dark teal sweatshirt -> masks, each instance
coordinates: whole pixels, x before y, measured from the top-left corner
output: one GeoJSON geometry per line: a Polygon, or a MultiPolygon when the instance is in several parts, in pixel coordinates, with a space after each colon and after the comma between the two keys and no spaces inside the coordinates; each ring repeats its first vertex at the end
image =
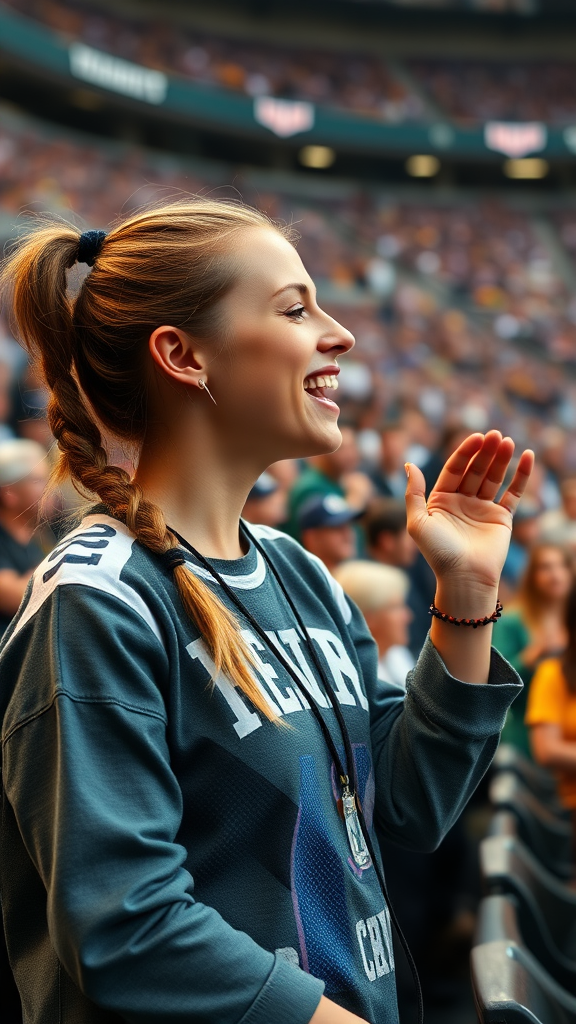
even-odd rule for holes
{"type": "MultiPolygon", "coordinates": [[[[344,824],[339,814],[337,777],[326,743],[308,703],[273,653],[242,623],[255,657],[258,686],[287,728],[267,721],[224,676],[210,685],[212,666],[202,639],[183,611],[170,573],[115,520],[95,512],[37,568],[22,605],[0,647],[3,807],[0,859],[1,891],[9,951],[23,999],[25,1024],[102,1024],[120,1019],[145,1024],[308,1024],[322,993],[374,1024],[398,1024],[389,911],[372,865],[360,871],[351,858],[344,824]]],[[[507,708],[521,687],[516,673],[494,652],[489,684],[473,686],[450,677],[429,639],[404,693],[377,680],[377,651],[362,617],[320,563],[289,538],[265,527],[253,527],[299,608],[340,703],[354,749],[362,804],[369,824],[404,846],[431,851],[451,826],[490,763],[507,708]]],[[[339,749],[343,745],[335,719],[285,598],[253,545],[241,560],[215,563],[318,701],[339,749]]],[[[208,575],[186,554],[192,572],[208,575]]]]}

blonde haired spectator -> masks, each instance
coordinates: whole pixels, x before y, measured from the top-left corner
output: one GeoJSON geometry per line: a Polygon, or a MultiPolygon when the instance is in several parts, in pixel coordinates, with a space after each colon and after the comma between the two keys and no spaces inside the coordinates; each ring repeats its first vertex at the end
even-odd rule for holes
{"type": "Polygon", "coordinates": [[[405,688],[407,674],[414,666],[414,659],[407,646],[408,638],[408,629],[412,614],[406,603],[409,581],[407,575],[400,569],[390,566],[362,560],[353,560],[342,564],[333,573],[345,592],[358,606],[363,613],[371,633],[378,647],[379,659],[379,678],[405,688]]]}

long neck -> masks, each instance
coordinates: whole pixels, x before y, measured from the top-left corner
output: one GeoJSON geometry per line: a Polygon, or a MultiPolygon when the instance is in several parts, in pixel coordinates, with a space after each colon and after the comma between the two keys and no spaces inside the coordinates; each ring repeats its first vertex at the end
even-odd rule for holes
{"type": "Polygon", "coordinates": [[[256,478],[265,467],[253,465],[251,461],[234,458],[222,451],[217,439],[208,432],[197,432],[193,441],[189,432],[182,431],[177,438],[160,435],[148,438],[142,450],[135,478],[142,488],[146,498],[159,506],[163,511],[167,524],[175,529],[206,556],[227,559],[239,558],[242,552],[239,535],[239,519],[247,496],[256,478]]]}

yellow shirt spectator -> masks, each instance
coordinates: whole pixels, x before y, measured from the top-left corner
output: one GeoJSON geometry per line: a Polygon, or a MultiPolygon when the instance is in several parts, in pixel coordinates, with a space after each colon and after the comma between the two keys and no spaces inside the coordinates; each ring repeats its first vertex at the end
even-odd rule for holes
{"type": "MultiPolygon", "coordinates": [[[[557,726],[560,731],[562,740],[575,743],[576,753],[576,694],[569,690],[562,668],[562,664],[560,658],[549,658],[541,663],[533,676],[529,692],[525,722],[527,726],[550,725],[557,726]]],[[[573,772],[557,768],[557,775],[559,783],[559,795],[564,805],[572,809],[576,809],[576,765],[573,772]]]]}

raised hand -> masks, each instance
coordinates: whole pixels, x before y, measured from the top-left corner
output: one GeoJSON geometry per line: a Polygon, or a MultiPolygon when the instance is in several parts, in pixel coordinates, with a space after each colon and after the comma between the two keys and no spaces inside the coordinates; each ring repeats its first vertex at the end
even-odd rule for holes
{"type": "Polygon", "coordinates": [[[411,464],[406,499],[409,531],[432,568],[438,580],[462,581],[468,585],[490,588],[497,587],[509,545],[513,514],[525,489],[532,469],[534,457],[530,450],[523,452],[509,488],[497,504],[494,499],[501,488],[514,451],[514,443],[510,437],[503,438],[499,431],[494,430],[484,435],[477,433],[467,438],[446,462],[426,504],[424,476],[418,468],[411,464]]]}
{"type": "MultiPolygon", "coordinates": [[[[514,442],[495,431],[485,434],[475,434],[466,439],[447,461],[427,502],[423,474],[415,465],[410,466],[406,499],[409,531],[434,571],[437,581],[435,604],[442,611],[456,618],[481,619],[492,614],[495,609],[501,572],[509,546],[513,514],[524,491],[532,469],[534,457],[530,450],[522,454],[510,486],[497,504],[494,500],[502,485],[514,451],[514,442]]],[[[490,674],[492,624],[476,629],[467,626],[457,627],[434,618],[431,627],[431,639],[450,673],[461,680],[471,683],[487,683],[490,674]]]]}

